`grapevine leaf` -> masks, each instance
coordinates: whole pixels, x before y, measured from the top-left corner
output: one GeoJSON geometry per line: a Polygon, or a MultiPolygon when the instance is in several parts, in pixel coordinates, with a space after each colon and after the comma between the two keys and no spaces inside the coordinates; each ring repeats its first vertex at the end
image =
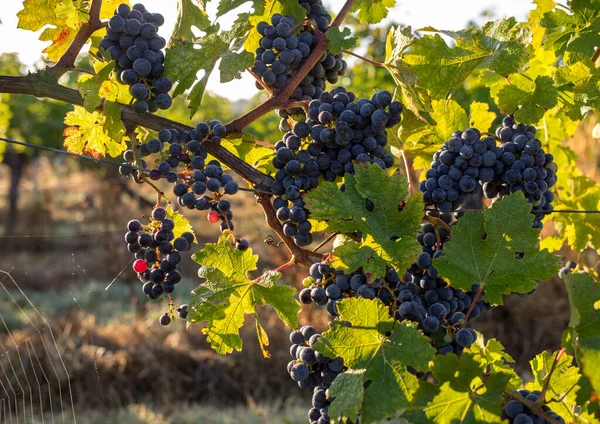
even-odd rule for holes
{"type": "MultiPolygon", "coordinates": [[[[578,384],[581,378],[581,375],[578,368],[572,365],[575,359],[570,355],[564,354],[559,360],[550,378],[545,397],[546,401],[551,409],[562,417],[566,418],[570,416],[573,420],[573,411],[577,405],[577,393],[579,390],[578,384]],[[557,402],[560,398],[561,402],[557,402]]],[[[536,390],[541,391],[547,380],[554,361],[559,352],[557,352],[551,355],[545,351],[536,356],[530,363],[534,381],[527,384],[526,388],[531,391],[536,390]]]]}
{"type": "Polygon", "coordinates": [[[485,103],[479,102],[473,102],[470,106],[469,127],[474,127],[479,129],[480,131],[485,132],[489,131],[496,117],[496,113],[489,111],[489,105],[485,103]]]}
{"type": "MultiPolygon", "coordinates": [[[[558,216],[552,216],[552,222],[561,230],[559,231],[561,246],[564,239],[568,240],[569,246],[576,251],[582,251],[590,245],[596,246],[600,246],[600,216],[596,214],[554,214],[558,216]]],[[[560,206],[567,209],[598,210],[600,207],[600,188],[594,180],[585,176],[570,176],[562,186],[561,196],[559,200],[560,206]]]]}
{"type": "Polygon", "coordinates": [[[565,283],[568,291],[571,310],[571,319],[569,325],[574,331],[573,343],[576,349],[578,361],[584,374],[588,377],[592,386],[596,392],[600,392],[600,369],[598,365],[600,361],[600,315],[598,311],[600,303],[600,284],[587,274],[578,273],[565,275],[565,283]]]}
{"type": "MultiPolygon", "coordinates": [[[[239,334],[246,314],[257,314],[257,306],[271,305],[281,320],[290,327],[296,326],[300,305],[293,297],[295,290],[288,286],[280,286],[276,284],[282,275],[278,272],[270,271],[265,272],[260,280],[249,280],[248,273],[257,269],[258,256],[252,254],[252,250],[241,251],[233,247],[228,234],[224,234],[216,244],[205,244],[203,249],[194,254],[193,259],[201,265],[198,275],[206,280],[192,292],[194,297],[189,309],[188,320],[195,322],[208,322],[202,330],[211,346],[219,354],[230,353],[234,350],[242,351],[242,340],[239,334]]],[[[262,328],[257,324],[257,335],[264,355],[267,356],[268,337],[262,328]]]]}
{"type": "Polygon", "coordinates": [[[217,12],[216,16],[217,18],[226,14],[242,5],[251,1],[253,4],[256,11],[256,6],[260,7],[261,2],[257,0],[220,0],[217,8],[217,12]]]}
{"type": "Polygon", "coordinates": [[[171,43],[175,40],[192,42],[195,38],[191,28],[195,27],[208,34],[216,32],[218,28],[212,25],[206,11],[192,0],[178,0],[178,16],[172,36],[171,43]]]}
{"type": "Polygon", "coordinates": [[[43,50],[51,61],[57,61],[60,57],[68,48],[75,36],[77,31],[89,18],[89,10],[86,2],[75,2],[72,0],[25,0],[23,3],[23,9],[17,13],[18,20],[18,28],[33,31],[37,31],[47,26],[40,35],[39,41],[49,41],[52,43],[43,50]]]}
{"type": "Polygon", "coordinates": [[[394,7],[397,2],[394,0],[360,0],[354,2],[351,11],[354,12],[358,11],[357,17],[361,23],[375,24],[378,23],[386,17],[388,13],[388,9],[394,7]]]}
{"type": "Polygon", "coordinates": [[[559,258],[544,250],[540,251],[537,246],[540,230],[531,227],[534,218],[530,211],[531,207],[520,191],[504,198],[485,211],[468,211],[452,231],[452,239],[444,250],[445,256],[434,259],[434,265],[443,277],[456,287],[468,291],[473,284],[481,284],[485,289],[485,300],[493,304],[503,304],[502,295],[513,292],[522,293],[529,292],[537,286],[536,279],[548,279],[557,272],[559,267],[559,258]],[[517,259],[517,253],[525,253],[521,259],[517,259]]]}
{"type": "MultiPolygon", "coordinates": [[[[386,55],[384,65],[389,72],[400,90],[402,100],[407,109],[411,112],[415,120],[422,121],[433,125],[435,122],[430,115],[431,109],[431,99],[427,91],[423,88],[417,86],[418,78],[414,71],[403,62],[403,56],[406,50],[415,42],[416,38],[412,33],[411,27],[403,27],[390,28],[386,41],[386,55]]],[[[406,112],[403,119],[406,120],[406,112]]]]}
{"type": "Polygon", "coordinates": [[[114,14],[115,10],[117,9],[120,4],[126,4],[131,7],[131,3],[130,0],[104,0],[102,3],[99,18],[102,20],[106,19],[110,19],[114,14]]]}
{"type": "Polygon", "coordinates": [[[536,3],[536,8],[530,12],[528,17],[529,23],[529,29],[531,30],[533,38],[532,43],[536,50],[540,49],[544,34],[545,30],[540,24],[540,20],[543,18],[544,14],[553,10],[556,4],[554,0],[534,0],[535,5],[536,3]]]}
{"type": "Polygon", "coordinates": [[[413,166],[417,169],[428,168],[431,161],[432,154],[439,149],[444,142],[448,140],[456,129],[467,127],[467,116],[465,111],[454,99],[448,100],[434,100],[432,103],[433,110],[431,116],[437,124],[433,126],[415,119],[407,119],[407,114],[404,115],[399,135],[403,143],[405,149],[415,160],[413,166]]]}
{"type": "Polygon", "coordinates": [[[407,202],[402,212],[398,212],[398,207],[408,194],[407,184],[405,178],[395,173],[389,178],[383,169],[375,164],[366,164],[355,163],[355,176],[346,174],[345,179],[345,192],[340,191],[336,184],[328,182],[322,184],[307,195],[305,201],[313,219],[325,221],[329,230],[340,232],[362,231],[363,242],[350,241],[336,248],[333,253],[335,257],[332,261],[332,266],[351,272],[362,267],[365,273],[370,273],[375,277],[385,275],[387,264],[393,264],[398,269],[405,269],[413,262],[420,249],[414,235],[418,232],[422,216],[421,196],[412,196],[407,202]],[[367,199],[374,204],[374,209],[369,211],[366,205],[367,199]]]}
{"type": "Polygon", "coordinates": [[[227,82],[234,78],[238,78],[242,70],[250,64],[250,53],[237,51],[241,49],[240,37],[243,37],[243,28],[235,25],[230,31],[220,32],[208,31],[206,35],[197,39],[193,42],[172,38],[169,47],[166,51],[165,64],[165,76],[178,83],[173,92],[173,96],[178,96],[191,89],[188,95],[191,118],[197,112],[202,100],[208,80],[217,63],[221,58],[221,82],[227,82]],[[202,77],[197,81],[197,75],[199,71],[203,71],[202,77]]]}
{"type": "Polygon", "coordinates": [[[121,118],[120,104],[110,101],[106,101],[103,108],[104,121],[103,128],[107,136],[113,140],[118,140],[122,139],[125,134],[125,127],[121,118]]]}
{"type": "Polygon", "coordinates": [[[174,238],[180,237],[184,233],[188,232],[194,234],[192,226],[187,218],[179,212],[174,210],[170,205],[166,210],[166,216],[174,221],[175,225],[173,230],[172,230],[174,234],[174,238]]]}
{"type": "Polygon", "coordinates": [[[484,367],[482,363],[477,361],[472,353],[466,352],[459,357],[453,354],[439,355],[435,357],[433,368],[433,374],[437,381],[441,382],[438,393],[434,394],[430,402],[423,409],[425,414],[430,421],[436,424],[464,424],[497,423],[501,421],[500,413],[503,400],[503,391],[510,376],[502,373],[492,374],[483,382],[484,367]]]}
{"type": "Polygon", "coordinates": [[[331,417],[343,417],[355,421],[360,412],[361,404],[365,396],[364,379],[365,369],[360,369],[356,370],[350,369],[345,372],[338,375],[329,388],[330,397],[334,399],[330,405],[328,415],[331,417]]]}
{"type": "Polygon", "coordinates": [[[88,112],[82,107],[76,105],[74,111],[67,113],[64,121],[68,126],[64,131],[65,140],[64,145],[70,153],[86,154],[95,157],[104,157],[106,154],[112,157],[116,157],[126,150],[127,146],[123,138],[113,139],[106,133],[104,126],[106,119],[100,112],[88,112]]]}
{"type": "Polygon", "coordinates": [[[545,111],[552,108],[557,105],[558,92],[551,78],[547,76],[539,76],[533,80],[521,74],[513,74],[509,76],[510,84],[496,85],[492,90],[492,94],[501,110],[506,113],[513,113],[516,120],[522,122],[538,122],[544,115],[545,111]]]}
{"type": "Polygon", "coordinates": [[[113,74],[114,66],[114,62],[95,62],[94,69],[98,76],[84,75],[78,78],[79,91],[84,99],[84,107],[88,112],[92,112],[100,106],[102,99],[124,104],[130,103],[132,97],[127,86],[122,84],[117,81],[113,74]]]}
{"type": "Polygon", "coordinates": [[[232,138],[235,136],[230,136],[226,139],[222,139],[221,142],[222,146],[241,159],[255,168],[264,172],[269,172],[273,171],[272,160],[274,153],[273,149],[268,148],[257,145],[254,136],[248,133],[244,133],[240,138],[232,138]]]}
{"type": "Polygon", "coordinates": [[[484,344],[483,337],[479,337],[477,341],[470,347],[470,351],[474,354],[474,358],[480,362],[485,366],[489,366],[492,372],[501,373],[511,376],[507,387],[513,390],[516,390],[520,388],[522,384],[521,378],[517,374],[510,365],[516,361],[504,350],[504,346],[498,341],[495,339],[490,339],[484,344]]]}
{"type": "Polygon", "coordinates": [[[560,9],[555,9],[544,14],[540,22],[541,27],[549,29],[544,45],[555,50],[557,55],[563,56],[565,63],[570,64],[581,61],[589,61],[600,42],[600,2],[593,0],[591,1],[573,1],[570,5],[572,13],[568,13],[560,9]]]}
{"type": "Polygon", "coordinates": [[[429,27],[422,30],[437,33],[433,35],[426,35],[411,44],[411,50],[404,55],[404,63],[417,75],[420,86],[426,88],[431,96],[436,99],[443,99],[456,90],[460,85],[475,69],[482,68],[490,70],[504,76],[518,72],[526,57],[524,45],[515,40],[514,33],[517,28],[517,21],[513,18],[488,23],[482,29],[472,28],[462,31],[442,31],[429,27]],[[454,41],[453,45],[449,46],[441,35],[449,37],[454,41]]]}
{"type": "Polygon", "coordinates": [[[597,87],[600,86],[600,69],[587,67],[584,63],[579,62],[568,66],[557,68],[554,78],[558,91],[562,94],[561,101],[564,107],[568,109],[567,114],[572,120],[581,120],[584,116],[584,112],[591,107],[597,110],[600,109],[600,92],[597,87]]]}
{"type": "Polygon", "coordinates": [[[241,72],[245,69],[254,65],[254,55],[246,50],[239,53],[230,51],[228,51],[221,55],[221,62],[219,67],[220,71],[220,79],[221,83],[226,83],[235,79],[241,78],[241,72]]]}
{"type": "Polygon", "coordinates": [[[386,306],[380,300],[369,300],[361,298],[347,298],[337,304],[341,319],[332,322],[314,348],[328,357],[342,357],[346,365],[355,371],[353,375],[340,374],[334,382],[336,397],[331,404],[330,415],[332,419],[356,417],[358,404],[363,421],[372,422],[394,416],[397,411],[409,406],[418,388],[418,379],[407,371],[407,364],[418,370],[427,369],[428,363],[433,357],[435,350],[431,347],[428,339],[416,327],[415,323],[393,321],[386,306]],[[361,389],[365,383],[371,381],[370,385],[365,389],[361,389]],[[350,397],[355,401],[351,403],[343,398],[350,397]],[[351,322],[351,326],[347,326],[345,321],[351,322]]]}
{"type": "Polygon", "coordinates": [[[357,41],[357,37],[351,36],[351,29],[346,27],[342,32],[339,28],[332,28],[327,31],[326,35],[328,40],[328,48],[331,52],[335,54],[339,53],[343,49],[352,49],[356,45],[357,41]]]}

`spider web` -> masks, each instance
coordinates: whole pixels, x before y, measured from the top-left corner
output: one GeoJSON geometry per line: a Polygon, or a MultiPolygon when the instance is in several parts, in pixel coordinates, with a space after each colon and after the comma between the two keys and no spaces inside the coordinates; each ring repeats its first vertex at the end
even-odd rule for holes
{"type": "Polygon", "coordinates": [[[48,405],[52,423],[56,422],[57,415],[64,422],[77,422],[71,383],[71,377],[52,327],[46,318],[25,293],[8,271],[0,270],[0,284],[2,296],[6,295],[15,305],[24,319],[36,333],[35,343],[30,336],[24,341],[26,353],[21,350],[14,334],[0,311],[0,319],[3,329],[7,334],[11,344],[0,343],[0,386],[2,390],[0,401],[0,415],[5,423],[27,422],[30,416],[33,423],[37,411],[44,423],[44,405],[48,405]],[[17,291],[25,301],[24,307],[14,297],[9,288],[17,291]],[[34,397],[35,390],[37,399],[34,397]]]}

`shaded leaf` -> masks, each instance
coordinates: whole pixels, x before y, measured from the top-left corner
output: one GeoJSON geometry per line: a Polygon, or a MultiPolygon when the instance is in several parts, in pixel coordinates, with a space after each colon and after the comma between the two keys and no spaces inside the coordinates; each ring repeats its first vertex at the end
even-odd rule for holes
{"type": "Polygon", "coordinates": [[[356,175],[345,175],[345,191],[341,192],[336,184],[325,182],[305,196],[306,206],[310,211],[312,219],[325,221],[329,230],[343,233],[362,231],[363,242],[349,241],[333,250],[334,258],[331,263],[335,268],[342,269],[349,273],[361,267],[365,273],[371,273],[374,278],[385,274],[387,265],[391,264],[398,269],[405,269],[413,262],[420,249],[415,237],[418,232],[423,213],[421,197],[417,195],[410,198],[401,213],[397,209],[408,193],[407,184],[404,178],[396,173],[390,177],[376,164],[357,164],[355,166],[356,175]],[[366,205],[367,199],[374,204],[374,209],[369,211],[366,205]]]}
{"type": "Polygon", "coordinates": [[[474,283],[484,286],[485,300],[492,304],[503,304],[502,295],[512,293],[526,293],[538,286],[536,280],[548,278],[557,273],[559,266],[559,258],[544,250],[539,250],[538,243],[540,230],[531,228],[534,217],[530,212],[531,206],[520,191],[494,203],[492,207],[483,211],[468,211],[453,229],[451,241],[447,244],[444,250],[445,255],[434,260],[434,265],[445,279],[453,286],[468,291],[474,283]],[[517,259],[517,252],[524,253],[523,259],[517,259]]]}

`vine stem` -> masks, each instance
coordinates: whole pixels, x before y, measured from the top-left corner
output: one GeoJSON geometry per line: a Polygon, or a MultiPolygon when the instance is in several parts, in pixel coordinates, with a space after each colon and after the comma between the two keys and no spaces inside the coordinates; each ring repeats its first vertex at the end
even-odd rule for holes
{"type": "MultiPolygon", "coordinates": [[[[0,93],[32,95],[36,97],[49,98],[74,105],[83,106],[84,100],[78,91],[58,84],[56,80],[47,77],[47,71],[39,74],[35,73],[24,76],[0,76],[0,93]]],[[[273,182],[272,178],[251,166],[217,143],[207,142],[202,145],[213,156],[259,189],[269,190],[273,182]]],[[[126,127],[143,127],[157,131],[164,129],[175,129],[179,131],[190,131],[194,129],[187,125],[165,118],[148,113],[138,114],[129,106],[119,104],[121,117],[126,127]]],[[[75,155],[71,153],[60,151],[64,154],[75,155]]],[[[35,146],[39,148],[43,146],[35,146]]]]}
{"type": "MultiPolygon", "coordinates": [[[[268,113],[278,108],[283,108],[290,96],[306,76],[310,72],[326,50],[328,40],[321,31],[316,30],[317,43],[311,53],[303,64],[294,74],[285,86],[278,92],[272,96],[266,101],[245,114],[229,122],[226,126],[227,134],[240,134],[246,126],[268,113]]],[[[352,7],[354,0],[346,0],[344,5],[332,23],[330,28],[336,28],[340,26],[352,7]]]]}
{"type": "Polygon", "coordinates": [[[267,86],[258,75],[253,72],[251,68],[246,68],[246,71],[262,86],[265,91],[271,95],[273,94],[273,92],[270,87],[267,86]]]}
{"type": "Polygon", "coordinates": [[[600,58],[600,47],[597,47],[591,59],[593,64],[600,58]]]}
{"type": "Polygon", "coordinates": [[[484,285],[482,284],[480,284],[480,286],[473,300],[472,301],[467,313],[465,316],[465,321],[468,321],[468,319],[474,307],[482,294],[484,285]]]}
{"type": "Polygon", "coordinates": [[[312,250],[312,252],[316,252],[319,250],[335,237],[340,233],[335,232],[331,234],[317,246],[312,250]]]}
{"type": "Polygon", "coordinates": [[[312,265],[311,256],[321,259],[325,256],[316,252],[312,252],[297,246],[292,238],[284,234],[282,226],[276,216],[276,212],[271,202],[270,197],[259,195],[257,200],[264,212],[266,221],[269,226],[280,238],[295,259],[296,263],[308,266],[312,265]]]}
{"type": "Polygon", "coordinates": [[[406,176],[408,183],[408,189],[410,194],[412,194],[414,185],[413,184],[409,163],[406,155],[404,149],[400,150],[404,165],[405,169],[406,176]]]}
{"type": "Polygon", "coordinates": [[[503,393],[507,396],[511,397],[521,403],[527,407],[535,414],[545,419],[548,423],[553,424],[560,424],[559,422],[550,416],[537,404],[526,399],[522,396],[516,391],[512,391],[506,388],[505,388],[503,393]]]}
{"type": "Polygon", "coordinates": [[[100,158],[96,158],[88,155],[78,154],[66,151],[29,143],[0,137],[0,141],[7,142],[5,143],[19,145],[36,149],[48,151],[55,153],[78,158],[92,161],[97,163],[101,163],[126,168],[143,172],[149,172],[150,170],[135,166],[127,164],[115,162],[106,159],[100,158]]]}
{"type": "Polygon", "coordinates": [[[566,348],[562,348],[557,354],[553,362],[550,370],[547,376],[546,375],[546,380],[538,398],[537,404],[541,406],[545,403],[545,397],[550,381],[551,377],[555,370],[560,360],[566,352],[566,348]]]}
{"type": "Polygon", "coordinates": [[[59,60],[50,70],[50,71],[57,80],[68,71],[75,69],[75,62],[82,48],[93,33],[106,25],[100,21],[100,13],[102,4],[102,0],[92,0],[90,8],[88,21],[80,27],[71,44],[59,60]]]}
{"type": "Polygon", "coordinates": [[[350,55],[376,66],[382,67],[386,66],[383,63],[372,60],[348,50],[344,49],[340,50],[346,54],[350,55]]]}

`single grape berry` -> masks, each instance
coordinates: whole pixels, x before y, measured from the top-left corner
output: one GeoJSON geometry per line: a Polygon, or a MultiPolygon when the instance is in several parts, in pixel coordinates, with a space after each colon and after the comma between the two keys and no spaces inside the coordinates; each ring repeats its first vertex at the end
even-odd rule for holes
{"type": "Polygon", "coordinates": [[[164,326],[168,325],[171,321],[171,319],[167,313],[166,313],[162,315],[161,316],[159,319],[159,323],[164,326]]]}
{"type": "Polygon", "coordinates": [[[214,211],[210,211],[207,216],[208,221],[212,223],[216,223],[219,222],[220,218],[220,216],[219,212],[212,210],[214,211]]]}
{"type": "Polygon", "coordinates": [[[142,259],[137,259],[133,264],[133,269],[138,273],[144,273],[148,268],[146,261],[142,259]]]}

